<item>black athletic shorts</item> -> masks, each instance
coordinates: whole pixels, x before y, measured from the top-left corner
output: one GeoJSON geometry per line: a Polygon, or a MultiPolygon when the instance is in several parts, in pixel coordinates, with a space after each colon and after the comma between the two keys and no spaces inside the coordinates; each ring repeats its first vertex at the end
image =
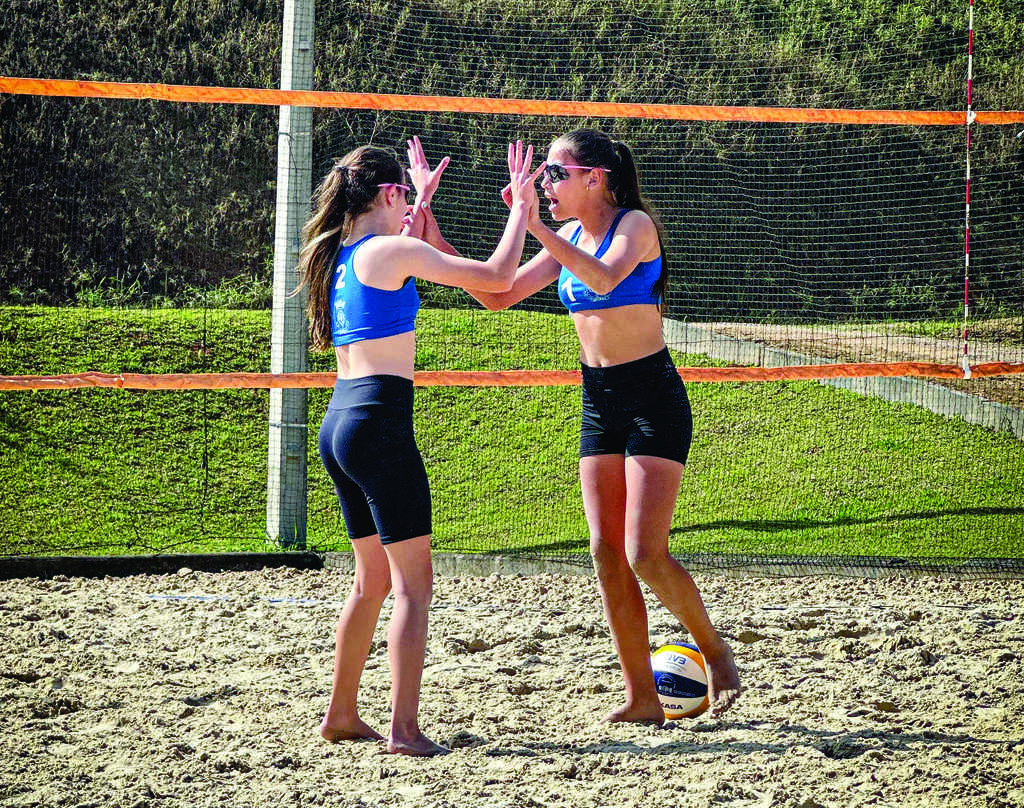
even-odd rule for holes
{"type": "Polygon", "coordinates": [[[354,540],[376,534],[384,545],[432,533],[430,492],[426,471],[413,434],[413,381],[399,376],[380,375],[347,380],[338,379],[319,433],[319,448],[322,461],[335,486],[350,539],[354,540]]]}
{"type": "Polygon", "coordinates": [[[605,367],[582,366],[582,420],[580,442],[580,457],[608,454],[623,454],[627,456],[656,456],[685,464],[692,439],[692,413],[685,387],[672,361],[668,348],[631,362],[605,367]]]}

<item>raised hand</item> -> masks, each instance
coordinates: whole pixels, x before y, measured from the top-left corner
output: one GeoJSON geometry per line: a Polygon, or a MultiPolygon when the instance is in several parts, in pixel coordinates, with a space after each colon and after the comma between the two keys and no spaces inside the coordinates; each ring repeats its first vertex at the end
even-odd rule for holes
{"type": "Polygon", "coordinates": [[[510,208],[517,201],[525,203],[529,210],[529,220],[534,221],[539,220],[539,199],[536,188],[537,180],[547,164],[543,161],[537,169],[531,172],[531,167],[533,156],[533,145],[528,146],[524,154],[522,140],[510,143],[508,149],[508,163],[510,182],[502,191],[502,198],[510,208]]]}
{"type": "Polygon", "coordinates": [[[429,204],[439,184],[441,176],[450,161],[449,156],[444,157],[433,170],[431,170],[418,136],[414,136],[411,140],[407,140],[409,167],[409,175],[417,192],[417,201],[421,204],[429,204]]]}
{"type": "Polygon", "coordinates": [[[407,152],[409,165],[408,174],[416,190],[416,198],[403,220],[402,234],[419,238],[423,238],[425,223],[424,209],[428,207],[439,184],[442,173],[451,160],[446,156],[438,164],[435,169],[431,170],[418,135],[407,141],[407,152]]]}

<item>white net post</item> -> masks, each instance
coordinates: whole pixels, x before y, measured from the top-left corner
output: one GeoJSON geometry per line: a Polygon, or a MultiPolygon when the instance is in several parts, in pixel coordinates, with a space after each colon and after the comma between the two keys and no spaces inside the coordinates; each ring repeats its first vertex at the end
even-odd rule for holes
{"type": "MultiPolygon", "coordinates": [[[[305,315],[305,294],[291,294],[297,284],[296,272],[301,228],[308,213],[311,194],[312,134],[312,110],[307,107],[282,106],[280,114],[275,231],[271,363],[272,373],[299,372],[307,370],[307,329],[305,315]]],[[[307,391],[303,389],[271,389],[270,396],[266,531],[269,539],[291,549],[304,549],[306,540],[307,434],[307,391]]],[[[314,0],[286,0],[284,7],[281,88],[287,90],[307,90],[312,88],[314,15],[314,0]]]]}

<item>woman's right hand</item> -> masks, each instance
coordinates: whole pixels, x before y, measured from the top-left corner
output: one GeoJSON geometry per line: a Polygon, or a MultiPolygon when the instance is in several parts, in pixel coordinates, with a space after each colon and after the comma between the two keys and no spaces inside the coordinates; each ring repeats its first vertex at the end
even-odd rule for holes
{"type": "Polygon", "coordinates": [[[531,172],[531,166],[533,155],[533,146],[529,144],[524,154],[522,141],[518,140],[515,144],[510,143],[508,149],[508,163],[510,182],[502,191],[502,198],[510,208],[518,202],[526,207],[528,214],[528,221],[533,222],[539,219],[539,199],[536,188],[537,180],[545,168],[546,163],[542,162],[537,169],[531,172]]]}
{"type": "Polygon", "coordinates": [[[446,156],[438,164],[435,169],[431,170],[419,137],[414,135],[413,139],[407,141],[407,152],[409,163],[408,173],[417,193],[417,198],[421,204],[430,204],[432,198],[438,187],[442,173],[450,162],[450,158],[446,156]]]}
{"type": "Polygon", "coordinates": [[[451,159],[446,156],[431,170],[419,137],[415,136],[407,142],[407,152],[409,163],[408,174],[416,191],[416,196],[413,204],[408,210],[403,220],[402,235],[423,239],[425,230],[426,218],[425,209],[429,207],[432,198],[437,189],[442,174],[451,159]]]}

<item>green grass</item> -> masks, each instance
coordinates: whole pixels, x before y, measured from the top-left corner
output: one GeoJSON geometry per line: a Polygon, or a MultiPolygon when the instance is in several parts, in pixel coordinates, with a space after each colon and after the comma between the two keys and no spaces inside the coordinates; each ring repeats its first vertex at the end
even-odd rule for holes
{"type": "MultiPolygon", "coordinates": [[[[896,405],[808,382],[688,385],[695,415],[695,439],[672,527],[672,549],[677,552],[973,558],[1024,556],[1024,445],[1013,437],[905,405],[896,405]]],[[[264,549],[268,393],[264,390],[172,392],[101,390],[0,392],[0,554],[178,552],[264,549]]],[[[576,471],[579,388],[429,388],[417,390],[416,429],[434,492],[435,545],[442,550],[585,555],[587,535],[576,471]]],[[[269,312],[0,308],[0,375],[65,373],[84,370],[138,372],[267,371],[269,312]]],[[[533,313],[423,310],[420,317],[417,366],[426,369],[576,368],[578,350],[568,317],[533,313]]],[[[319,549],[347,548],[336,503],[316,455],[315,434],[331,391],[310,390],[309,543],[319,549]]],[[[311,356],[313,370],[332,370],[332,355],[311,356]]],[[[677,356],[679,364],[709,364],[705,357],[677,356]]]]}

